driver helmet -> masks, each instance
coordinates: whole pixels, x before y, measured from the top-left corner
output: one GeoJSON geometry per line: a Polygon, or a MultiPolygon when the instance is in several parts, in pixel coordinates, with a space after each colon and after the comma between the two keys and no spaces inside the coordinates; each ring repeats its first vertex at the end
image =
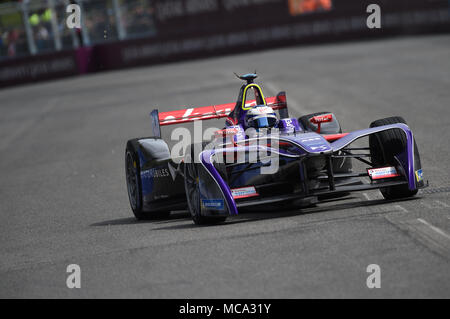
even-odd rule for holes
{"type": "Polygon", "coordinates": [[[264,105],[260,105],[255,107],[248,110],[245,116],[245,123],[248,129],[250,127],[257,129],[262,128],[272,128],[276,125],[278,121],[276,116],[272,108],[264,105]]]}

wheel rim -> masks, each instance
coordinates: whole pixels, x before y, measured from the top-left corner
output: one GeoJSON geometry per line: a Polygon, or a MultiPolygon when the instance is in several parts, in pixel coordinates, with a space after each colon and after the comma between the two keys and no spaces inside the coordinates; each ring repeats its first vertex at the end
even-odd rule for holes
{"type": "Polygon", "coordinates": [[[138,205],[139,196],[138,192],[137,177],[137,170],[136,163],[133,158],[130,152],[127,152],[126,161],[126,175],[128,194],[131,206],[133,210],[136,210],[138,205]]]}
{"type": "Polygon", "coordinates": [[[185,182],[186,188],[186,194],[191,214],[195,217],[200,215],[200,194],[199,185],[198,172],[194,163],[188,163],[186,166],[185,182]]]}

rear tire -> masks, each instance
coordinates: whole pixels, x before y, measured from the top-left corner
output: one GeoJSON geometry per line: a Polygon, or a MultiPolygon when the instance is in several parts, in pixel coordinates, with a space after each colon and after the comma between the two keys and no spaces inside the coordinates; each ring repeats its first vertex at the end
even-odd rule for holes
{"type": "MultiPolygon", "coordinates": [[[[395,166],[399,165],[398,164],[394,157],[403,151],[407,144],[407,140],[403,131],[399,129],[389,130],[374,134],[369,136],[369,141],[371,157],[373,163],[378,166],[388,165],[395,166]]],[[[417,194],[418,190],[409,190],[408,185],[400,185],[383,188],[379,190],[386,199],[397,199],[411,197],[417,194]]],[[[370,128],[399,123],[407,124],[405,120],[402,117],[396,116],[373,121],[370,125],[370,128]]],[[[419,152],[415,140],[414,143],[414,158],[416,169],[421,167],[419,152]]]]}
{"type": "Polygon", "coordinates": [[[141,220],[161,219],[166,218],[170,215],[170,211],[154,212],[143,212],[143,206],[142,187],[140,175],[140,161],[135,147],[131,140],[127,144],[125,154],[125,166],[127,189],[131,208],[136,219],[141,220]]]}
{"type": "Polygon", "coordinates": [[[140,177],[140,165],[139,158],[135,149],[132,144],[128,141],[125,154],[125,165],[126,179],[128,195],[130,203],[131,208],[135,217],[139,220],[143,219],[144,217],[142,209],[142,187],[140,177]]]}

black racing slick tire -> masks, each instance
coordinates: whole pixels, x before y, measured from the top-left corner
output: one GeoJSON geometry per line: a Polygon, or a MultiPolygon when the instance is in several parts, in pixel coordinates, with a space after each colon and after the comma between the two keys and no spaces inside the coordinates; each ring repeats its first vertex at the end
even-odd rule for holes
{"type": "Polygon", "coordinates": [[[187,160],[184,165],[184,177],[185,189],[189,212],[190,212],[193,222],[197,225],[211,225],[220,223],[226,220],[227,216],[205,216],[201,215],[200,189],[199,170],[202,164],[194,162],[194,148],[192,144],[189,150],[187,151],[191,154],[187,158],[187,160]]]}
{"type": "Polygon", "coordinates": [[[141,220],[145,220],[166,218],[170,215],[170,211],[154,212],[144,212],[143,207],[142,184],[140,174],[140,162],[136,147],[131,139],[127,144],[125,154],[125,170],[127,190],[131,208],[136,219],[141,220]]]}
{"type": "MultiPolygon", "coordinates": [[[[396,166],[399,164],[394,157],[404,150],[407,144],[406,136],[402,130],[398,129],[393,129],[370,135],[369,138],[370,151],[372,163],[376,166],[382,166],[387,165],[396,166]]],[[[407,185],[399,185],[382,188],[380,190],[385,199],[397,199],[411,197],[417,194],[418,190],[410,190],[407,185]]],[[[402,117],[396,116],[373,121],[370,125],[371,128],[398,123],[408,124],[402,117]]],[[[414,142],[414,159],[416,168],[421,168],[420,156],[415,140],[414,142]]]]}
{"type": "Polygon", "coordinates": [[[144,214],[142,209],[143,205],[142,200],[142,187],[140,177],[140,167],[139,158],[133,144],[128,141],[125,154],[125,165],[126,179],[127,189],[130,205],[134,215],[139,220],[144,218],[144,214]]]}

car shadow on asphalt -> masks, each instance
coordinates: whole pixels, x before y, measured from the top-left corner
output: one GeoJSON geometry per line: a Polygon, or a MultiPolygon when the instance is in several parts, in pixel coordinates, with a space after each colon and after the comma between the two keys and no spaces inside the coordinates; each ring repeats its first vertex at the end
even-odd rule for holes
{"type": "Polygon", "coordinates": [[[158,224],[169,223],[185,219],[187,220],[191,220],[189,213],[190,212],[184,211],[171,212],[173,213],[169,217],[157,219],[150,219],[138,220],[134,217],[123,218],[107,220],[91,224],[90,226],[106,226],[123,225],[146,224],[144,223],[158,224]]]}
{"type": "MultiPolygon", "coordinates": [[[[137,220],[136,218],[132,217],[115,219],[107,220],[91,224],[90,226],[106,226],[125,225],[146,224],[144,223],[159,224],[164,224],[176,222],[182,220],[187,220],[191,221],[191,217],[188,211],[173,211],[169,217],[156,219],[151,219],[137,220]]],[[[259,213],[252,211],[247,211],[234,218],[238,220],[249,214],[253,215],[253,217],[259,213]]],[[[335,199],[332,201],[336,201],[352,199],[355,197],[346,197],[344,198],[335,199]]],[[[197,227],[193,223],[192,225],[177,225],[181,228],[187,228],[188,226],[192,226],[197,227]]],[[[279,215],[283,213],[283,210],[280,214],[279,210],[276,214],[279,215]]],[[[226,224],[231,224],[235,222],[230,221],[226,224]]],[[[289,210],[285,210],[284,213],[288,211],[289,210]]],[[[162,228],[156,228],[159,229],[164,229],[162,228]]],[[[265,218],[270,218],[269,216],[265,218]]],[[[323,202],[330,201],[328,200],[323,202]]]]}
{"type": "MultiPolygon", "coordinates": [[[[420,199],[419,195],[418,197],[409,198],[398,200],[377,199],[373,200],[361,200],[342,203],[338,203],[342,201],[356,199],[358,197],[348,197],[336,199],[324,200],[318,205],[312,207],[294,210],[290,209],[275,211],[274,210],[261,212],[261,210],[256,208],[250,210],[246,210],[238,215],[233,217],[225,222],[213,225],[205,225],[203,226],[195,225],[192,221],[188,211],[179,211],[173,212],[168,218],[158,219],[137,220],[133,217],[108,220],[94,223],[89,226],[103,226],[126,225],[146,224],[161,225],[161,227],[152,228],[152,230],[171,230],[193,228],[201,227],[230,226],[234,224],[253,222],[264,220],[289,217],[300,215],[305,215],[317,213],[328,212],[372,206],[383,205],[393,203],[420,199]],[[179,222],[186,220],[188,223],[179,224],[179,222]],[[326,205],[330,203],[337,203],[336,205],[326,205]],[[176,225],[169,225],[176,222],[176,225]]],[[[383,210],[383,213],[388,213],[390,210],[383,210]]]]}
{"type": "MultiPolygon", "coordinates": [[[[225,222],[212,225],[195,225],[188,217],[189,223],[172,225],[154,228],[151,230],[172,230],[205,227],[224,227],[242,223],[257,222],[257,221],[273,219],[289,217],[319,213],[328,212],[372,206],[383,205],[391,203],[397,203],[407,201],[412,201],[420,199],[420,197],[415,197],[399,200],[389,200],[383,199],[367,200],[345,203],[341,203],[331,206],[320,206],[320,204],[316,206],[308,208],[293,210],[262,212],[252,211],[248,211],[233,217],[225,222]]],[[[386,210],[375,212],[379,214],[382,213],[384,214],[398,210],[394,209],[392,210],[386,210]]],[[[321,203],[329,202],[334,202],[347,199],[352,199],[355,197],[335,200],[323,201],[321,203]]]]}

